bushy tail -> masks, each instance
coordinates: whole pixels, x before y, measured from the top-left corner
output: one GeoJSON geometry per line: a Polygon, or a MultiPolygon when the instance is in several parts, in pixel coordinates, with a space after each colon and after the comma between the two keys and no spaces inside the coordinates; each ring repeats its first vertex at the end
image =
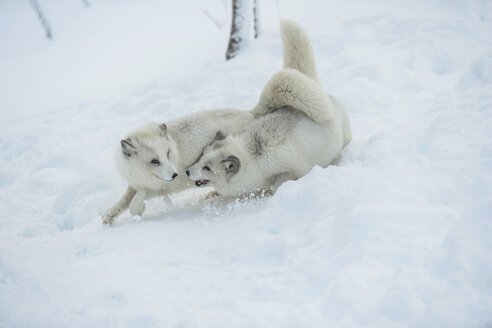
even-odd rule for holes
{"type": "Polygon", "coordinates": [[[282,107],[292,107],[304,113],[315,122],[320,123],[331,119],[334,115],[333,111],[335,106],[331,97],[325,93],[318,81],[318,76],[314,62],[314,53],[306,31],[295,22],[287,19],[280,20],[280,28],[282,36],[282,42],[284,50],[284,66],[285,68],[274,74],[263,90],[260,97],[258,104],[252,111],[254,116],[260,116],[282,107]]]}
{"type": "Polygon", "coordinates": [[[255,116],[260,116],[277,109],[288,106],[296,109],[302,112],[314,121],[320,123],[331,119],[334,114],[333,112],[334,108],[333,99],[328,95],[324,91],[319,83],[299,71],[289,68],[285,68],[273,75],[263,90],[257,105],[252,111],[255,116]]]}
{"type": "Polygon", "coordinates": [[[328,120],[333,117],[334,106],[333,99],[328,95],[324,91],[319,83],[314,60],[314,53],[308,35],[298,24],[293,21],[284,19],[280,21],[281,32],[284,55],[284,66],[285,68],[273,75],[263,90],[257,105],[252,111],[253,115],[260,116],[282,107],[292,107],[302,112],[314,121],[320,123],[328,120]]]}
{"type": "Polygon", "coordinates": [[[294,69],[304,74],[317,82],[318,78],[314,58],[314,54],[309,37],[304,29],[300,25],[293,21],[288,19],[282,19],[280,22],[280,26],[283,49],[284,61],[284,67],[294,69]]]}

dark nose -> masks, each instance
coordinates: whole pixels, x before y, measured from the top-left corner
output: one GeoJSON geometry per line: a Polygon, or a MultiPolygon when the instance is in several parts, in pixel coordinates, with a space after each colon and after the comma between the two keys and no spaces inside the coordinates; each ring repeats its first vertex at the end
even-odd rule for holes
{"type": "Polygon", "coordinates": [[[172,179],[175,179],[178,175],[179,174],[175,173],[172,175],[172,179]]]}
{"type": "Polygon", "coordinates": [[[189,177],[190,173],[189,170],[186,170],[186,173],[189,177]]]}

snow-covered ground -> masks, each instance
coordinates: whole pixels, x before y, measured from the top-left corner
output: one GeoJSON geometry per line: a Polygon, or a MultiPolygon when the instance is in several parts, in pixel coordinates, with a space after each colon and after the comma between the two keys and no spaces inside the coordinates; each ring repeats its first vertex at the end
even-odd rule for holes
{"type": "Polygon", "coordinates": [[[92,0],[89,9],[80,1],[42,0],[54,32],[53,43],[46,40],[28,1],[3,0],[0,7],[0,327],[492,327],[492,3],[488,1],[365,1],[261,1],[263,35],[231,62],[224,61],[229,25],[229,1],[92,0]],[[124,192],[125,184],[114,171],[113,154],[121,138],[133,128],[150,121],[162,122],[197,110],[216,108],[250,109],[256,102],[263,85],[282,64],[277,17],[292,18],[304,26],[312,38],[322,85],[348,107],[354,137],[338,166],[316,168],[301,180],[284,184],[273,198],[258,202],[187,207],[184,196],[177,197],[178,209],[168,210],[160,200],[151,201],[142,220],[123,213],[115,227],[102,227],[99,216],[124,192]],[[202,10],[213,16],[219,27],[202,10]]]}

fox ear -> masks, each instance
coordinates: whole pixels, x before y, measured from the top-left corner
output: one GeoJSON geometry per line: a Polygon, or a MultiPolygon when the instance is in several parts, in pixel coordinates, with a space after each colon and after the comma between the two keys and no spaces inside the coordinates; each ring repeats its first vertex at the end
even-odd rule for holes
{"type": "Polygon", "coordinates": [[[136,153],[136,148],[131,142],[131,138],[129,138],[121,140],[121,144],[122,150],[125,156],[130,157],[132,153],[136,153]]]}
{"type": "Polygon", "coordinates": [[[238,171],[240,167],[240,159],[235,156],[229,156],[223,161],[226,165],[226,171],[232,175],[236,174],[238,171]]]}
{"type": "Polygon", "coordinates": [[[219,130],[216,134],[215,136],[215,140],[223,140],[227,137],[226,136],[223,132],[219,130]]]}
{"type": "Polygon", "coordinates": [[[159,126],[161,130],[161,134],[164,136],[168,135],[167,134],[167,127],[165,123],[161,123],[163,124],[159,124],[159,126]]]}

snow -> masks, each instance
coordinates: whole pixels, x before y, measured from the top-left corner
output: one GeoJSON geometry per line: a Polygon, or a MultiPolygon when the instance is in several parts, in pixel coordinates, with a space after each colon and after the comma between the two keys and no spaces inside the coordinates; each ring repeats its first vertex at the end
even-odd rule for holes
{"type": "Polygon", "coordinates": [[[281,1],[261,4],[263,34],[230,62],[224,61],[230,24],[218,28],[202,9],[224,23],[231,19],[221,0],[164,3],[156,0],[90,1],[90,8],[76,1],[42,0],[53,30],[54,42],[48,42],[28,2],[0,1],[0,309],[0,327],[490,327],[492,323],[492,120],[492,3],[487,1],[302,1],[281,1]],[[189,205],[190,194],[174,197],[179,208],[169,210],[161,200],[150,201],[142,218],[124,213],[113,228],[101,226],[100,215],[123,193],[125,186],[114,170],[113,155],[121,137],[134,128],[150,121],[161,122],[199,110],[217,108],[252,109],[267,78],[281,67],[281,50],[277,20],[280,15],[298,21],[311,34],[321,82],[327,91],[340,99],[349,110],[354,140],[346,147],[339,165],[313,171],[301,180],[285,183],[274,197],[262,201],[227,204],[189,205]]]}

